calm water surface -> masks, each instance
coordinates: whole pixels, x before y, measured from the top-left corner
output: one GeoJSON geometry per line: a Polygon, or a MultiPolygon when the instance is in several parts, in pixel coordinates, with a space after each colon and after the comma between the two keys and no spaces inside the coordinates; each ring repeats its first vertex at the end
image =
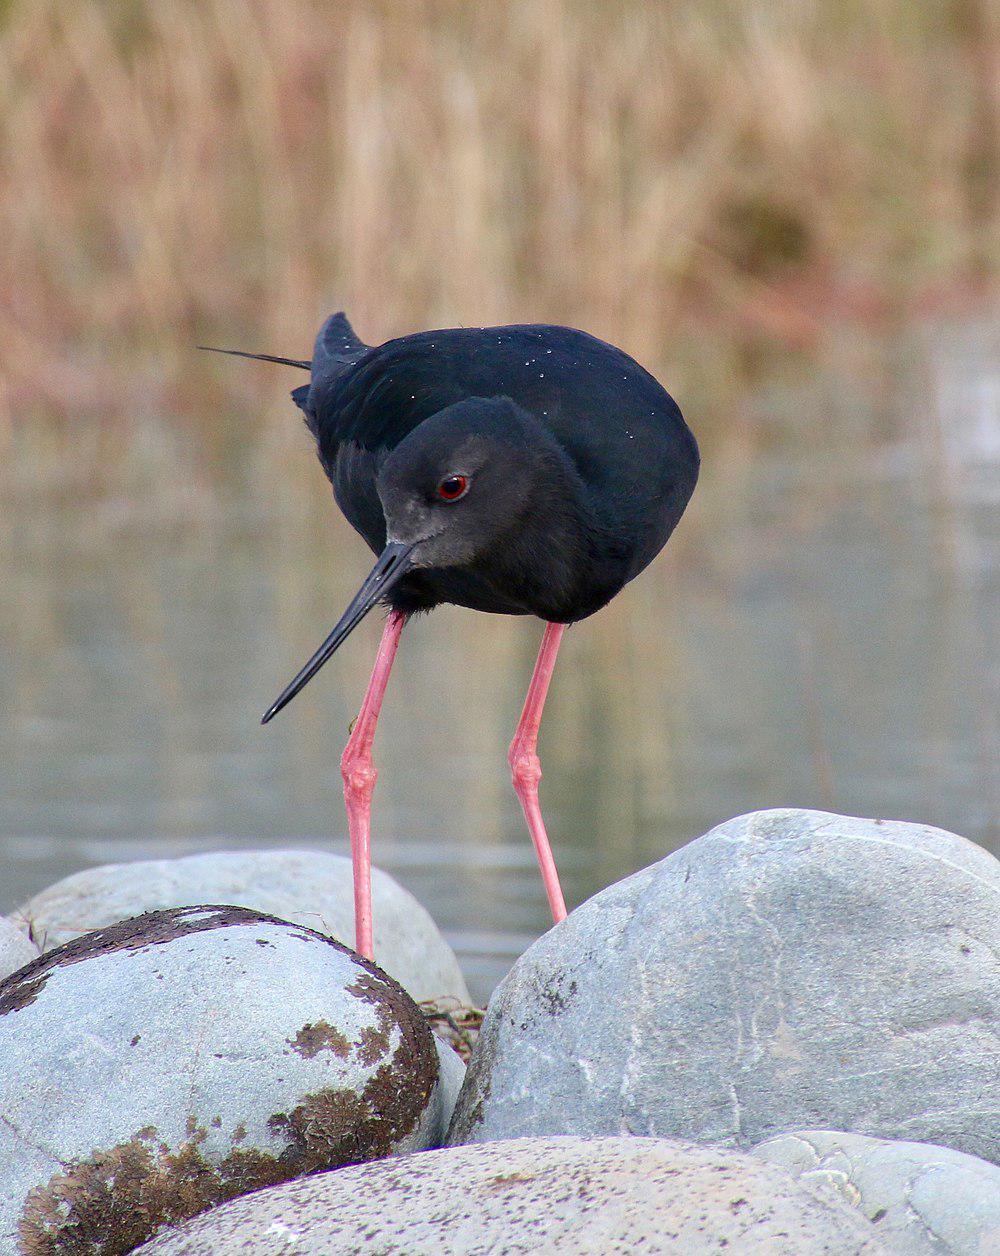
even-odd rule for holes
{"type": "MultiPolygon", "coordinates": [[[[727,819],[757,807],[795,805],[935,823],[998,849],[998,627],[1000,604],[1000,387],[995,334],[979,331],[947,340],[923,335],[879,386],[852,392],[839,380],[751,398],[730,431],[707,445],[703,481],[669,551],[607,610],[568,632],[542,729],[543,803],[570,905],[727,819]]],[[[288,432],[263,450],[222,443],[225,471],[177,489],[186,444],[166,419],[149,425],[163,445],[154,477],[69,492],[22,471],[3,508],[0,547],[0,911],[55,880],[88,864],[220,848],[302,846],[347,851],[337,762],[372,662],[380,624],[373,615],[301,697],[265,730],[258,716],[333,624],[372,560],[326,499],[307,439],[289,412],[288,432]]],[[[546,903],[504,761],[542,630],[538,623],[446,608],[407,626],[376,742],[375,858],[428,905],[457,950],[475,994],[483,996],[547,922],[546,903]]]]}

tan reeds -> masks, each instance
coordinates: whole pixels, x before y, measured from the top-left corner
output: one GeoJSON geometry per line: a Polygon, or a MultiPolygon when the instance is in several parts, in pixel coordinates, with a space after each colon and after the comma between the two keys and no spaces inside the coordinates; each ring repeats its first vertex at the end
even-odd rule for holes
{"type": "Polygon", "coordinates": [[[999,228],[996,177],[998,16],[987,0],[809,0],[776,6],[769,0],[650,0],[610,5],[584,0],[519,0],[480,6],[452,0],[247,0],[137,0],[110,5],[94,0],[16,0],[0,9],[0,332],[8,437],[31,412],[104,420],[129,433],[150,410],[208,413],[235,389],[243,404],[258,404],[262,376],[251,369],[219,377],[217,364],[193,359],[192,342],[207,338],[280,352],[305,353],[316,321],[333,304],[345,306],[371,341],[425,325],[553,318],[616,339],[683,390],[715,375],[768,342],[815,347],[830,311],[889,312],[993,272],[999,228]]]}

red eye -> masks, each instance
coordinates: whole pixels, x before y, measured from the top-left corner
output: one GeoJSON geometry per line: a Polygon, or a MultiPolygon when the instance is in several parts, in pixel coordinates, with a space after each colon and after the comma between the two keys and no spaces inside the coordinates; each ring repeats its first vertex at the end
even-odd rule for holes
{"type": "Polygon", "coordinates": [[[437,487],[437,494],[443,501],[454,501],[460,498],[468,491],[468,477],[461,475],[451,475],[442,480],[437,487]]]}

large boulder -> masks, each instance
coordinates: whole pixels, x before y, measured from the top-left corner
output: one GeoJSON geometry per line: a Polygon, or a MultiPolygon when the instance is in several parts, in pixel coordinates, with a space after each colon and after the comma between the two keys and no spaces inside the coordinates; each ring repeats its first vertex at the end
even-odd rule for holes
{"type": "MultiPolygon", "coordinates": [[[[18,911],[46,950],[80,935],[146,911],[211,902],[244,906],[318,930],[353,948],[354,942],[353,878],[350,858],[321,851],[271,850],[211,852],[178,858],[96,866],[71,875],[35,895],[18,911]]],[[[470,996],[454,955],[426,910],[387,873],[373,868],[372,880],[375,959],[381,967],[402,984],[416,1001],[451,998],[467,1004],[470,996]]]]}
{"type": "Polygon", "coordinates": [[[18,924],[4,917],[0,917],[0,979],[4,978],[24,965],[39,957],[40,951],[31,939],[27,931],[18,924]]]}
{"type": "Polygon", "coordinates": [[[394,980],[322,934],[244,908],[203,906],[151,913],[73,940],[0,982],[0,1251],[111,1256],[129,1251],[164,1225],[240,1194],[320,1170],[440,1144],[447,1119],[439,1077],[439,1049],[416,1005],[394,980]]]}
{"type": "Polygon", "coordinates": [[[1000,1167],[963,1153],[926,1143],[900,1142],[841,1132],[811,1130],[776,1136],[753,1149],[753,1155],[786,1169],[806,1183],[832,1186],[876,1224],[879,1236],[893,1248],[912,1256],[983,1256],[987,1253],[1000,1253],[1000,1167]]]}
{"type": "Polygon", "coordinates": [[[465,1142],[544,1134],[645,1134],[748,1147],[776,1133],[802,1128],[835,1128],[878,1136],[940,1143],[994,1161],[1000,1160],[1000,865],[988,852],[953,834],[913,824],[861,820],[809,811],[775,810],[736,818],[587,902],[529,949],[494,994],[456,1112],[449,1141],[465,1142]]]}
{"type": "Polygon", "coordinates": [[[553,1138],[520,1140],[423,1153],[392,1162],[305,1179],[228,1204],[140,1248],[143,1256],[285,1256],[294,1251],[316,1256],[344,1256],[366,1250],[385,1256],[456,1256],[545,1252],[607,1254],[641,1252],[694,1256],[728,1250],[746,1256],[851,1256],[884,1252],[872,1225],[834,1194],[807,1189],[782,1171],[731,1151],[639,1138],[599,1139],[553,1138]]]}

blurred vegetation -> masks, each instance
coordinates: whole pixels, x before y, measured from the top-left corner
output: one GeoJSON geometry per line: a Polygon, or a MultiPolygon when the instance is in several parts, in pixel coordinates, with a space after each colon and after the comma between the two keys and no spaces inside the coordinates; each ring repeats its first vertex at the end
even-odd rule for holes
{"type": "Polygon", "coordinates": [[[233,403],[252,412],[285,390],[286,375],[227,369],[191,350],[197,340],[304,355],[321,314],[342,305],[371,342],[424,326],[543,320],[572,323],[619,342],[707,412],[731,398],[777,354],[821,358],[832,327],[847,320],[877,329],[918,312],[978,303],[996,279],[1000,205],[995,159],[1000,128],[1000,11],[987,0],[633,0],[511,0],[486,6],[454,0],[160,0],[9,0],[0,10],[0,448],[39,415],[121,444],[149,413],[208,416],[233,403]]]}

